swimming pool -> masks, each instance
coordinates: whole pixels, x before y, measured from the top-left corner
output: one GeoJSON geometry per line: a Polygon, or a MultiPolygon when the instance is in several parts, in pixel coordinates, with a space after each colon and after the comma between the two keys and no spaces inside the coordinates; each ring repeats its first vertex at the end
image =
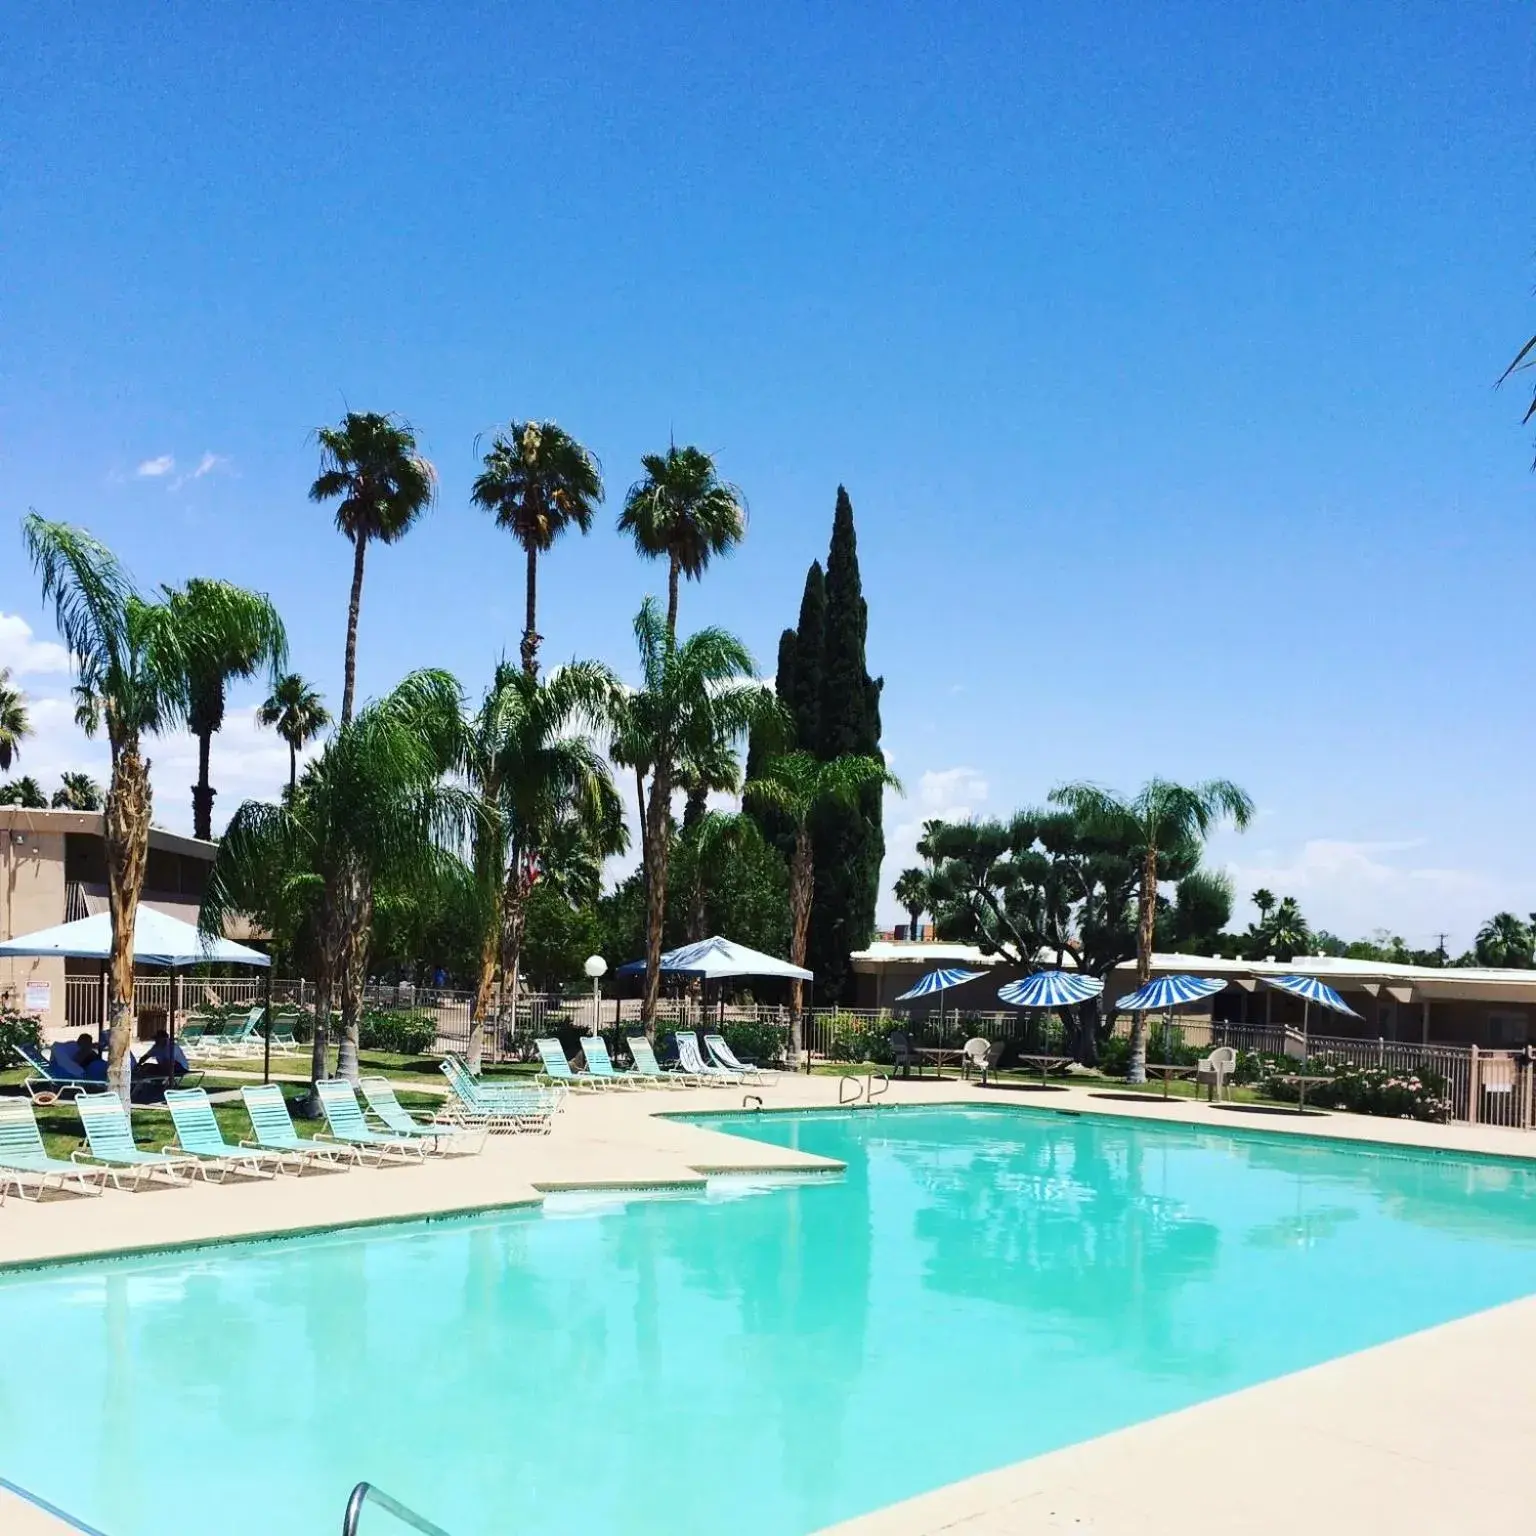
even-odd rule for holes
{"type": "Polygon", "coordinates": [[[368,1477],[460,1536],[505,1532],[737,1533],[791,1536],[948,1482],[1536,1291],[1536,1173],[1513,1163],[1354,1148],[1273,1135],[1211,1132],[1120,1119],[991,1106],[719,1117],[708,1124],[846,1160],[847,1176],[773,1187],[724,1182],[707,1198],[567,1199],[548,1208],[12,1274],[0,1279],[0,1473],[112,1536],[228,1536],[335,1531],[351,1484],[368,1477]]]}

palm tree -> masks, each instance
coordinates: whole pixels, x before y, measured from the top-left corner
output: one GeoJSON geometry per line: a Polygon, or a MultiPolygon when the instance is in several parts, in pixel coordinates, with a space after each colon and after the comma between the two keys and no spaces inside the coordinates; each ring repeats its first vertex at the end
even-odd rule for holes
{"type": "MultiPolygon", "coordinates": [[[[1240,830],[1245,829],[1255,813],[1251,798],[1230,780],[1214,779],[1188,787],[1154,777],[1128,800],[1091,783],[1075,783],[1059,787],[1048,797],[1092,827],[1097,825],[1125,842],[1139,857],[1141,869],[1137,903],[1137,968],[1139,985],[1150,979],[1156,913],[1159,857],[1197,852],[1215,825],[1227,818],[1240,830]]],[[[1146,1056],[1145,1014],[1136,1013],[1132,1023],[1129,1083],[1144,1083],[1146,1056]]]]}
{"type": "Polygon", "coordinates": [[[0,667],[0,771],[9,772],[18,753],[20,742],[31,733],[30,721],[23,694],[12,685],[10,669],[0,667]]]}
{"type": "Polygon", "coordinates": [[[51,806],[56,809],[60,808],[83,812],[100,811],[103,807],[103,790],[87,773],[66,771],[61,774],[61,786],[51,797],[51,806]]]}
{"type": "Polygon", "coordinates": [[[310,489],[310,499],[318,504],[339,497],[335,518],[337,527],[354,544],[354,563],[348,613],[341,725],[352,720],[355,690],[357,633],[367,545],[372,539],[388,545],[399,540],[435,498],[436,470],[418,451],[414,429],[393,415],[349,412],[337,427],[319,427],[314,436],[321,449],[321,470],[310,489]]]}
{"type": "Polygon", "coordinates": [[[919,937],[920,919],[928,904],[928,876],[923,870],[913,867],[902,872],[895,882],[893,893],[899,905],[907,912],[910,922],[910,937],[915,940],[919,937]]]}
{"type": "Polygon", "coordinates": [[[595,662],[579,662],[556,669],[546,680],[502,661],[468,730],[467,770],[482,807],[472,851],[480,941],[469,1050],[470,1063],[478,1068],[498,964],[516,1006],[516,984],[529,896],[555,860],[568,871],[582,860],[622,852],[628,844],[621,803],[604,760],[583,731],[606,725],[620,686],[611,670],[595,662]]]}
{"type": "Polygon", "coordinates": [[[671,831],[671,798],[681,763],[710,751],[716,742],[741,742],[755,725],[773,731],[785,730],[784,712],[770,689],[754,679],[752,658],[738,638],[718,629],[707,627],[677,644],[651,598],[644,600],[634,625],[640,659],[642,687],[619,698],[613,724],[614,757],[635,770],[640,795],[646,918],[646,968],[641,1020],[652,1030],[659,996],[660,964],[671,831]]]}
{"type": "Polygon", "coordinates": [[[1260,915],[1260,926],[1268,922],[1270,912],[1276,907],[1277,900],[1274,894],[1266,888],[1261,888],[1253,892],[1250,899],[1260,915]]]}
{"type": "Polygon", "coordinates": [[[523,670],[531,675],[537,671],[537,560],[571,524],[586,534],[604,494],[600,466],[591,452],[554,422],[512,422],[506,432],[496,434],[471,491],[472,503],[495,514],[497,525],[509,531],[526,552],[526,611],[520,653],[523,670]]]}
{"type": "MultiPolygon", "coordinates": [[[[862,792],[875,787],[900,789],[900,784],[879,758],[851,754],[820,761],[810,752],[798,751],[774,757],[764,764],[758,777],[748,782],[744,793],[751,802],[774,808],[787,818],[795,831],[790,876],[791,963],[804,966],[814,885],[812,822],[817,813],[828,807],[856,805],[862,792]]],[[[800,1048],[798,1022],[801,1009],[803,982],[792,982],[790,1052],[796,1056],[800,1048]]]]}
{"type": "Polygon", "coordinates": [[[269,696],[259,708],[257,716],[260,725],[274,729],[290,750],[289,794],[293,794],[297,783],[297,756],[307,743],[319,735],[332,721],[323,704],[321,695],[297,673],[287,673],[277,679],[269,696]]]}
{"type": "Polygon", "coordinates": [[[333,998],[341,1007],[337,1075],[356,1079],[359,1006],[367,965],[376,891],[439,879],[454,862],[452,850],[470,835],[479,815],[474,795],[444,779],[465,760],[460,690],[450,674],[429,670],[411,674],[383,699],[368,705],[334,734],[300,779],[294,794],[281,804],[248,801],[238,809],[221,839],[200,912],[200,927],[213,933],[234,912],[261,917],[277,931],[290,931],[306,916],[316,935],[314,1082],[326,1076],[328,1033],[333,998]]]}
{"type": "Polygon", "coordinates": [[[0,787],[0,805],[13,806],[24,809],[46,809],[48,801],[36,779],[28,775],[8,782],[0,787]]]}
{"type": "Polygon", "coordinates": [[[1285,961],[1291,960],[1299,953],[1306,953],[1312,944],[1312,931],[1295,897],[1285,897],[1276,904],[1272,915],[1266,918],[1259,931],[1266,951],[1285,961]]]}
{"type": "Polygon", "coordinates": [[[1494,915],[1481,926],[1475,937],[1474,955],[1478,966],[1526,969],[1531,968],[1533,960],[1533,930],[1514,913],[1503,911],[1494,915]]]}
{"type": "Polygon", "coordinates": [[[143,738],[179,728],[187,722],[195,664],[204,646],[237,626],[254,595],[216,582],[202,610],[192,614],[185,605],[142,598],[116,557],[85,531],[31,514],[23,521],[24,543],[76,667],[77,720],[90,735],[105,727],[110,749],[111,775],[104,810],[104,833],[111,923],[109,1083],[126,1100],[129,1090],[128,1052],[133,1022],[133,933],[147,859],[151,808],[150,765],[143,753],[143,738]]]}
{"type": "Polygon", "coordinates": [[[212,839],[212,807],[216,792],[209,783],[211,739],[224,722],[228,682],[252,677],[265,666],[277,674],[286,662],[287,644],[283,622],[268,598],[219,581],[194,577],[182,590],[164,589],[166,600],[201,638],[190,658],[192,678],[187,723],[199,746],[198,783],[192,787],[194,836],[207,841],[212,839]]]}
{"type": "Polygon", "coordinates": [[[688,832],[699,824],[707,812],[709,793],[739,795],[741,787],[741,763],[731,740],[715,739],[692,746],[678,761],[675,787],[684,792],[683,831],[688,832]]]}
{"type": "Polygon", "coordinates": [[[690,825],[686,817],[678,848],[686,848],[690,857],[691,869],[685,937],[690,944],[707,938],[707,915],[710,892],[732,861],[740,861],[765,844],[760,828],[753,816],[705,809],[690,825]]]}
{"type": "Polygon", "coordinates": [[[719,478],[713,458],[696,447],[677,448],[674,443],[665,453],[642,456],[645,477],[630,488],[618,523],[619,531],[631,533],[639,553],[650,558],[666,558],[669,567],[666,633],[675,642],[680,574],[699,580],[713,555],[729,553],[745,536],[746,506],[741,490],[719,478]]]}

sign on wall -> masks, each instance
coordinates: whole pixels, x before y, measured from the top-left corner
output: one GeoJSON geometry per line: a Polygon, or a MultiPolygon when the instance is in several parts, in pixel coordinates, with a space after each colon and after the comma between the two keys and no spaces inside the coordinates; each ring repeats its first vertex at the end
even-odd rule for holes
{"type": "Polygon", "coordinates": [[[25,987],[25,1012],[47,1012],[51,1006],[51,982],[28,982],[25,987]]]}

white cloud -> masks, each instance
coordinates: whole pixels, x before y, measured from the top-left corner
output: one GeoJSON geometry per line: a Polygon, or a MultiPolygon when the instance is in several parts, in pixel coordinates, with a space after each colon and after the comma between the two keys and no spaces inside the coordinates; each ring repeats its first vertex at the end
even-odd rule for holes
{"type": "Polygon", "coordinates": [[[915,782],[908,780],[906,800],[888,790],[885,800],[886,855],[882,865],[876,915],[883,926],[908,920],[896,904],[890,888],[902,870],[920,863],[916,848],[925,821],[933,819],[956,821],[981,814],[989,795],[989,784],[981,772],[965,765],[923,772],[915,782]]]}
{"type": "Polygon", "coordinates": [[[58,642],[36,639],[29,624],[20,616],[0,612],[0,667],[8,667],[17,677],[69,673],[71,662],[69,651],[58,642]]]}
{"type": "Polygon", "coordinates": [[[1238,899],[1234,921],[1240,924],[1258,916],[1247,900],[1255,889],[1267,888],[1278,897],[1295,896],[1311,924],[1352,940],[1384,927],[1404,937],[1413,947],[1431,947],[1443,931],[1453,952],[1469,945],[1477,926],[1493,912],[1505,908],[1523,912],[1536,903],[1536,887],[1528,890],[1484,872],[1439,865],[1410,856],[1425,846],[1422,839],[1367,841],[1310,838],[1291,850],[1255,849],[1253,858],[1231,857],[1224,866],[1235,882],[1238,899]]]}
{"type": "Polygon", "coordinates": [[[160,478],[171,474],[174,470],[176,461],[173,455],[165,454],[140,462],[135,472],[138,478],[160,478]]]}
{"type": "Polygon", "coordinates": [[[227,458],[210,452],[205,452],[191,475],[191,479],[199,479],[216,470],[227,466],[228,462],[227,458]]]}

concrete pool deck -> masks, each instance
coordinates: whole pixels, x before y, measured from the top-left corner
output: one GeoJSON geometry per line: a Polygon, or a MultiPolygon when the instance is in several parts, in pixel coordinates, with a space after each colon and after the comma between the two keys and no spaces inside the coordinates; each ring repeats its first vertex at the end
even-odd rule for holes
{"type": "MultiPolygon", "coordinates": [[[[1514,1363],[1536,1358],[1536,1302],[1534,1297],[941,1489],[838,1526],[839,1536],[977,1536],[1073,1530],[1144,1536],[1290,1532],[1304,1522],[1315,1536],[1382,1527],[1404,1536],[1453,1528],[1514,1529],[1531,1504],[1524,1454],[1536,1415],[1536,1375],[1514,1363]]],[[[481,1155],[408,1166],[306,1175],[24,1203],[12,1196],[0,1212],[0,1267],[538,1203],[548,1193],[572,1189],[696,1185],[715,1174],[836,1172],[827,1160],[666,1118],[679,1113],[741,1109],[748,1089],[572,1093],[550,1137],[493,1137],[481,1155]]],[[[1102,1088],[997,1086],[897,1079],[877,1104],[995,1104],[1288,1134],[1536,1160],[1536,1134],[1489,1128],[1239,1110],[1175,1098],[1104,1097],[1102,1088]]],[[[767,1109],[835,1108],[842,1078],[793,1076],[761,1091],[767,1109]]],[[[20,1536],[56,1536],[73,1529],[0,1488],[0,1530],[20,1536]]]]}

